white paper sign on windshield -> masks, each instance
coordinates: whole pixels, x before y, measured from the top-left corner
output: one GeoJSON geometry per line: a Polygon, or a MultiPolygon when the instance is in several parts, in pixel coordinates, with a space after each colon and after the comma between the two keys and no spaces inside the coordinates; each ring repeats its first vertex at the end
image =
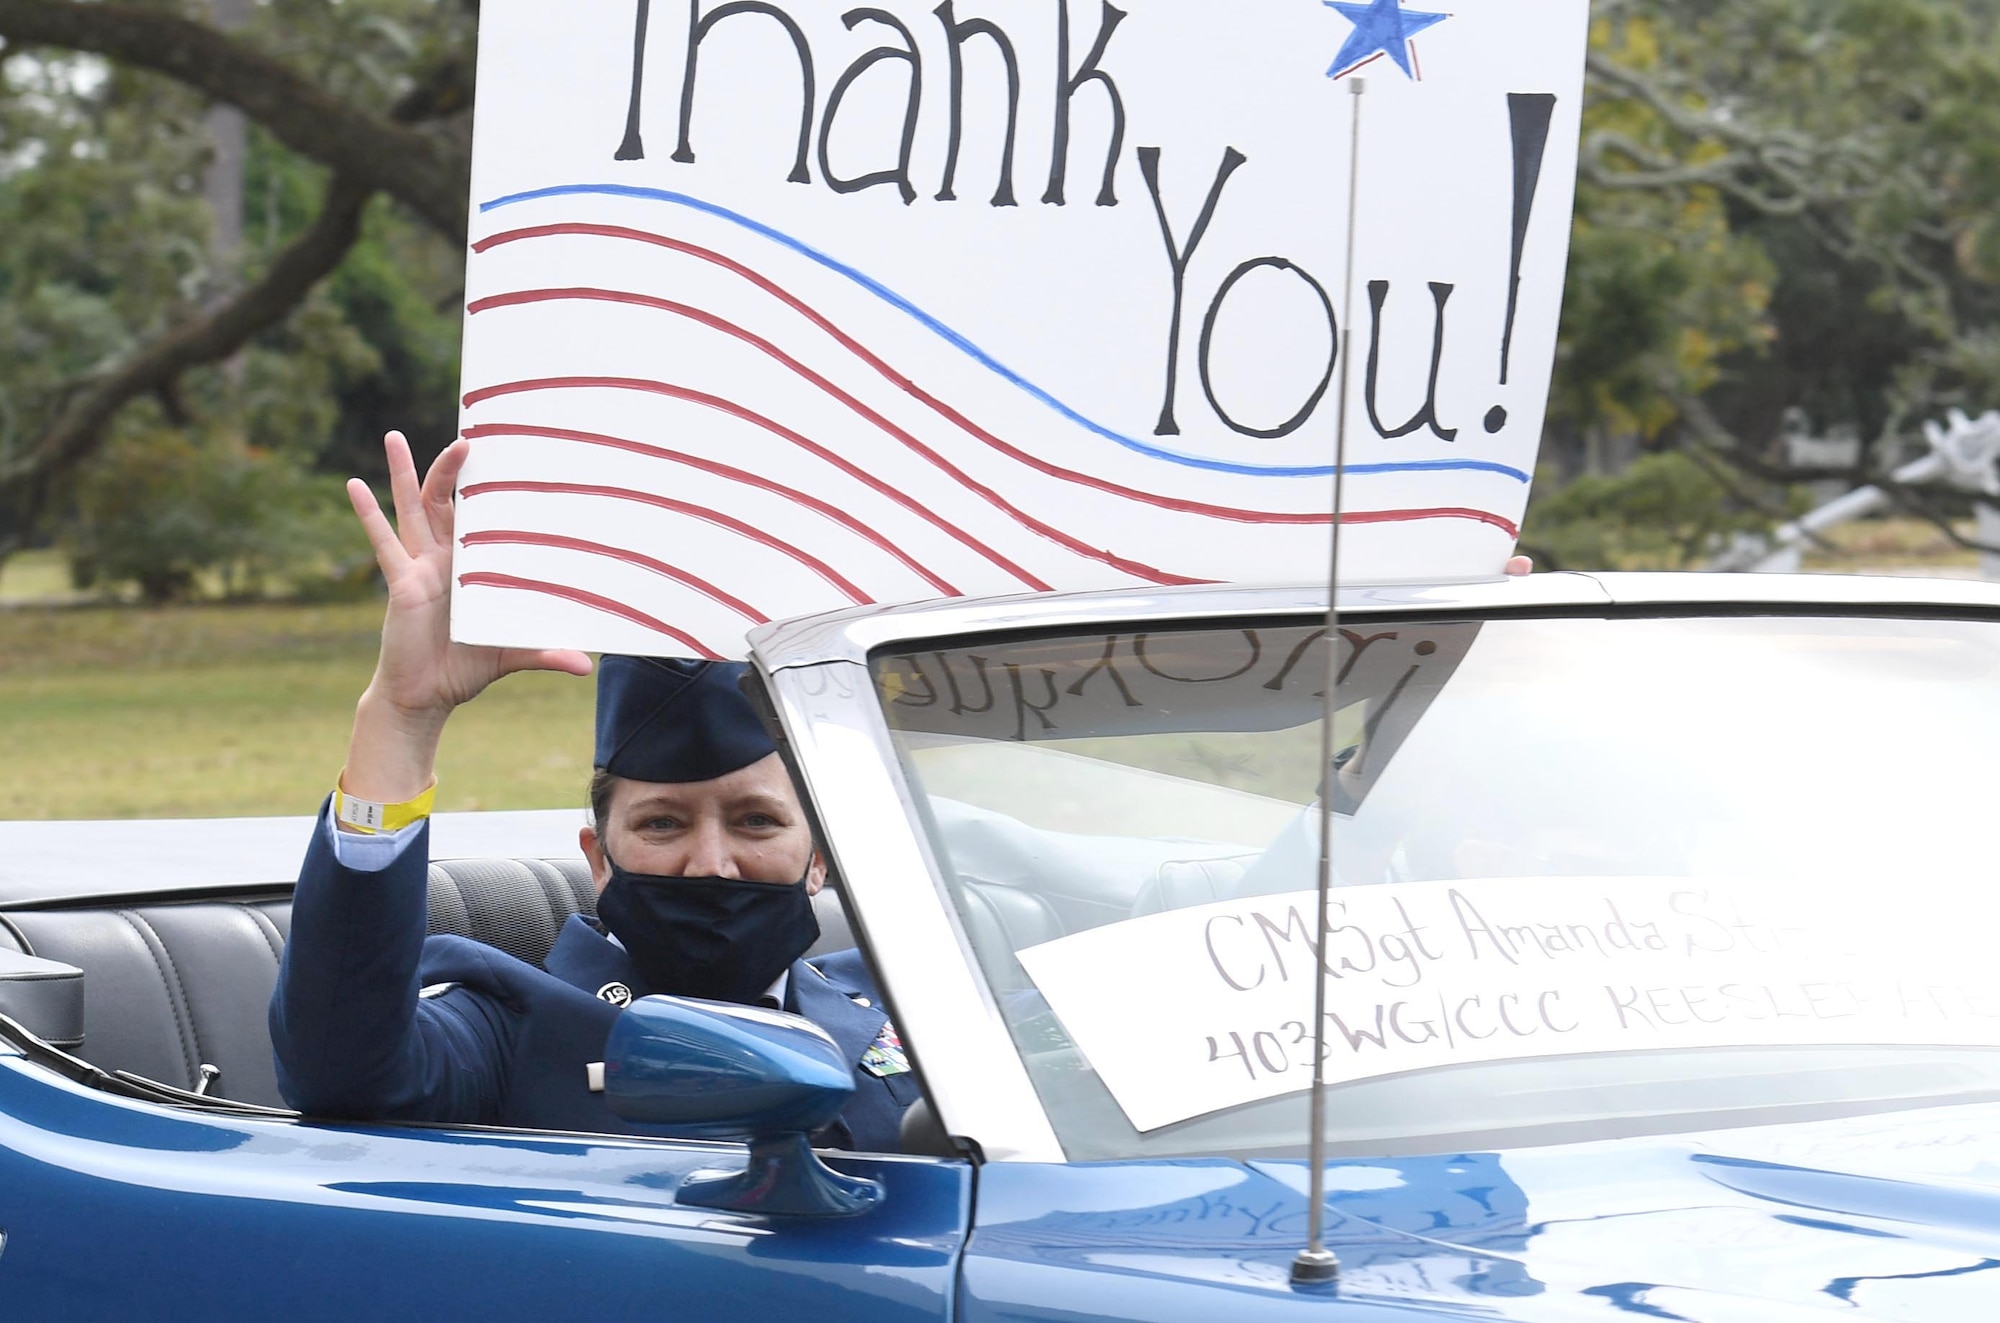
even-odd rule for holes
{"type": "Polygon", "coordinates": [[[461,423],[475,450],[461,483],[454,637],[477,642],[740,656],[748,627],[812,610],[951,595],[1296,578],[1326,564],[1353,116],[1361,114],[1345,565],[1356,581],[1437,580],[1496,574],[1514,545],[1533,469],[1556,335],[1578,138],[1586,0],[1480,0],[1448,11],[1390,0],[1146,0],[892,0],[856,10],[804,0],[490,0],[483,9],[461,423]]]}
{"type": "MultiPolygon", "coordinates": [[[[1590,1053],[1734,1046],[1849,1045],[2000,1046],[2000,976],[1978,946],[1981,928],[1941,913],[1929,921],[1904,901],[1884,925],[1878,896],[1847,901],[1821,891],[1685,880],[1559,878],[1434,882],[1335,889],[1330,902],[1327,947],[1326,1078],[1339,1083],[1451,1065],[1590,1053]]],[[[1310,1086],[1313,1053],[1314,893],[1303,891],[1161,913],[1083,932],[1018,952],[1020,962],[1135,1127],[1144,1131],[1310,1086]]]]}

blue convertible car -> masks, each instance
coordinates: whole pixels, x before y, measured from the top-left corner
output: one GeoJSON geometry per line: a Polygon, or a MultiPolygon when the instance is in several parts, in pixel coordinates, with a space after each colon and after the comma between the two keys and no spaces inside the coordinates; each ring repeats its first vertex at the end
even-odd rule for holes
{"type": "MultiPolygon", "coordinates": [[[[53,828],[0,858],[0,1307],[5,1319],[750,1318],[841,1320],[1326,1319],[1971,1320],[2000,1319],[2000,998],[1992,837],[2000,743],[2000,590],[1920,580],[1552,575],[1455,587],[1351,589],[1336,636],[1335,772],[1324,775],[1318,724],[1329,643],[1323,591],[1234,588],[1043,596],[854,612],[764,628],[751,641],[765,694],[839,874],[823,898],[824,945],[859,944],[873,965],[924,1091],[895,1153],[810,1152],[801,1137],[852,1087],[810,1026],[777,1014],[647,998],[628,1011],[607,1043],[602,1080],[618,1109],[673,1138],[322,1122],[281,1108],[263,1018],[290,914],[281,872],[189,871],[255,833],[285,855],[299,826],[53,828]],[[1327,1079],[1326,1242],[1341,1264],[1331,1286],[1294,1286],[1290,1268],[1307,1235],[1308,1080],[1320,1040],[1327,1079]],[[1325,942],[1312,924],[1322,797],[1335,822],[1325,942]],[[111,877],[74,866],[143,831],[159,846],[111,877]]],[[[582,866],[494,827],[433,864],[430,923],[539,959],[565,915],[592,903],[582,866]]]]}

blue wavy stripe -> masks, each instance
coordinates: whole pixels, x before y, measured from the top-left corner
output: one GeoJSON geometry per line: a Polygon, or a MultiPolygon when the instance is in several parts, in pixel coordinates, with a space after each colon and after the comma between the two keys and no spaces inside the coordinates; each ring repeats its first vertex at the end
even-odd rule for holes
{"type": "MultiPolygon", "coordinates": [[[[872,277],[775,228],[717,204],[670,190],[616,184],[580,184],[549,187],[507,195],[479,204],[481,214],[520,203],[571,195],[600,195],[669,203],[712,215],[782,245],[849,280],[905,314],[1012,385],[1020,389],[1075,424],[1137,454],[1193,468],[1260,477],[1331,477],[1333,465],[1255,465],[1186,454],[1129,437],[1091,420],[1027,379],[949,326],[872,277]]],[[[1496,473],[1526,484],[1531,476],[1518,468],[1490,461],[1468,459],[1441,459],[1347,465],[1349,475],[1441,471],[1475,471],[1496,473]]]]}

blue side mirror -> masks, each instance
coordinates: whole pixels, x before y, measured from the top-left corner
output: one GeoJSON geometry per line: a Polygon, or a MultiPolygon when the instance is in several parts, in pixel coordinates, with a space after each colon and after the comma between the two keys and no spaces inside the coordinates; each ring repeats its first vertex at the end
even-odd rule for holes
{"type": "Polygon", "coordinates": [[[851,1069],[834,1041],[821,1028],[796,1015],[730,1003],[653,995],[631,1004],[615,1023],[606,1045],[605,1090],[608,1104],[618,1116],[688,1137],[748,1140],[749,1165],[740,1172],[697,1172],[684,1182],[676,1197],[683,1204],[770,1215],[846,1215],[868,1210],[883,1198],[879,1184],[834,1173],[811,1150],[808,1134],[833,1120],[855,1090],[851,1069]]]}

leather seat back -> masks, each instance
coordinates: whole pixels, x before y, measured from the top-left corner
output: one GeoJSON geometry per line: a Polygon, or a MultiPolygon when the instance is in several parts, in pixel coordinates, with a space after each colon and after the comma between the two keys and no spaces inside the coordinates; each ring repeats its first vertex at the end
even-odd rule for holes
{"type": "Polygon", "coordinates": [[[429,876],[428,934],[457,934],[497,947],[529,963],[540,966],[571,913],[594,916],[596,893],[586,864],[581,860],[497,859],[465,859],[431,863],[429,876]]]}
{"type": "Polygon", "coordinates": [[[1156,875],[1142,886],[1132,905],[1131,916],[1136,917],[1237,898],[1241,881],[1255,855],[1234,858],[1210,858],[1169,861],[1161,865],[1156,875]]]}
{"type": "MultiPolygon", "coordinates": [[[[292,914],[287,890],[234,898],[150,904],[0,910],[0,950],[13,950],[82,969],[84,1035],[76,1054],[107,1071],[123,1070],[187,1090],[199,1087],[204,1063],[220,1069],[209,1092],[240,1101],[280,1107],[266,1016],[292,914]]],[[[571,912],[594,915],[595,891],[583,860],[462,859],[432,862],[429,875],[429,932],[467,935],[539,966],[571,912]]],[[[853,945],[838,893],[827,888],[814,901],[822,932],[809,955],[853,945]]]]}
{"type": "Polygon", "coordinates": [[[968,935],[994,992],[1001,993],[1020,991],[1034,986],[1014,952],[1065,935],[1062,923],[1048,902],[1036,892],[1010,885],[962,880],[960,885],[961,911],[968,935]]]}
{"type": "Polygon", "coordinates": [[[220,1069],[211,1091],[242,1101],[280,1106],[265,1014],[290,920],[289,898],[234,901],[209,901],[103,908],[12,911],[4,916],[25,952],[83,969],[84,1039],[76,1054],[106,1070],[124,1070],[188,1090],[199,1086],[204,1062],[220,1069]]]}

